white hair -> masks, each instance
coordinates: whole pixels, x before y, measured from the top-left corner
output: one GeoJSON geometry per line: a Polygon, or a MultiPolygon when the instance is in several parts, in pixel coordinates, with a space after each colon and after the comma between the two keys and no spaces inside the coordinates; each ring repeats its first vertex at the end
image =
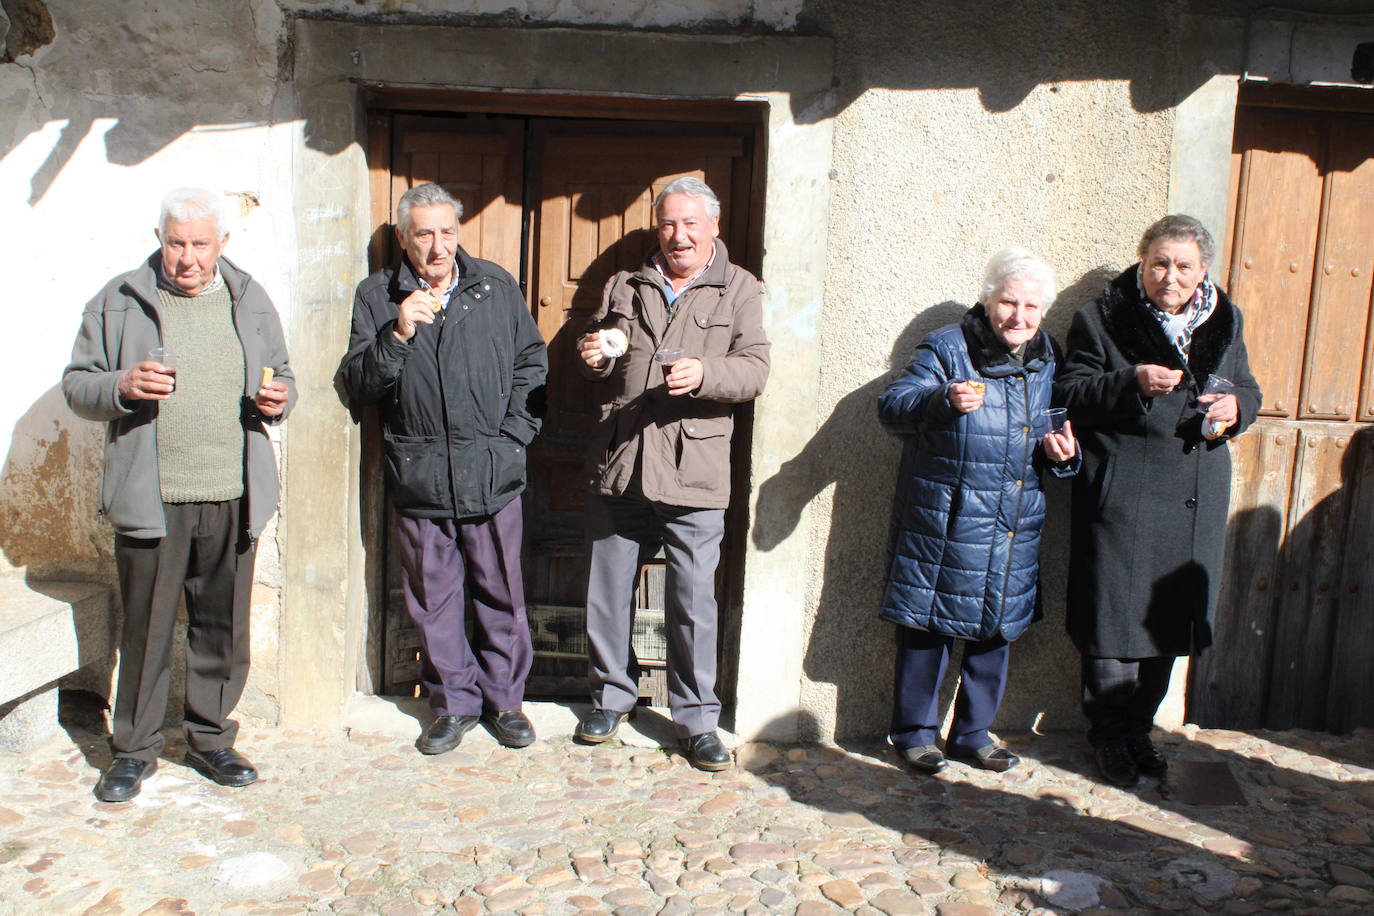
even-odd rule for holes
{"type": "Polygon", "coordinates": [[[158,230],[165,233],[168,221],[189,222],[209,218],[213,220],[220,239],[226,238],[229,230],[224,199],[220,193],[203,188],[183,187],[171,190],[162,198],[158,230]]]}
{"type": "Polygon", "coordinates": [[[1042,286],[1043,300],[1042,307],[1047,308],[1052,305],[1057,295],[1057,289],[1054,271],[1048,264],[1025,249],[1010,247],[995,253],[985,267],[981,301],[988,305],[1000,291],[1007,280],[1015,276],[1025,276],[1039,281],[1042,286]]]}
{"type": "Polygon", "coordinates": [[[721,208],[718,197],[706,183],[699,178],[688,176],[684,176],[675,179],[663,188],[654,200],[654,213],[658,213],[663,202],[666,197],[673,194],[679,194],[703,200],[709,217],[713,219],[719,219],[721,208]]]}
{"type": "Polygon", "coordinates": [[[462,205],[437,183],[424,183],[411,188],[402,195],[397,206],[397,227],[403,235],[409,230],[411,219],[411,212],[414,207],[423,207],[447,204],[453,208],[455,220],[462,220],[462,205]]]}

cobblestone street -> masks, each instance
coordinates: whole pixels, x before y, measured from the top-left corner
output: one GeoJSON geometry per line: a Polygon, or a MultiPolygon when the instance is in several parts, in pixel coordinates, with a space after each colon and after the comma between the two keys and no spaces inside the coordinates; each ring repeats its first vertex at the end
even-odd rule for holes
{"type": "Polygon", "coordinates": [[[677,752],[631,745],[668,731],[658,713],[643,709],[628,740],[590,749],[571,742],[574,710],[534,703],[541,741],[525,751],[504,750],[480,729],[449,755],[423,757],[399,734],[354,727],[331,733],[245,727],[237,744],[259,767],[263,779],[244,790],[216,787],[180,763],[181,743],[171,740],[158,770],[132,804],[102,805],[90,793],[107,755],[97,716],[67,717],[67,733],[24,756],[0,756],[0,914],[233,914],[728,913],[988,914],[1006,912],[1368,912],[1374,909],[1374,782],[1374,737],[1180,730],[1161,735],[1175,772],[1165,788],[1149,780],[1129,792],[1096,784],[1079,735],[1026,736],[1008,742],[1026,761],[1004,777],[955,764],[939,779],[910,775],[885,747],[739,747],[737,768],[717,775],[697,772],[677,752]]]}

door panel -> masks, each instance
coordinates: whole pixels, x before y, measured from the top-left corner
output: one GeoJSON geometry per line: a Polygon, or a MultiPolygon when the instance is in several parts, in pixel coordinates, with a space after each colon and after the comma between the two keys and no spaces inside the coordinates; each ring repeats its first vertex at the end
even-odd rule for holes
{"type": "Polygon", "coordinates": [[[1266,691],[1269,680],[1268,651],[1274,639],[1275,604],[1283,584],[1275,578],[1292,483],[1297,429],[1274,426],[1257,427],[1230,445],[1233,465],[1233,489],[1222,587],[1232,613],[1219,612],[1214,631],[1216,649],[1203,654],[1193,666],[1190,711],[1194,721],[1206,726],[1224,722],[1231,728],[1255,728],[1263,725],[1266,691]]]}
{"type": "MultiPolygon", "coordinates": [[[[396,207],[402,194],[413,186],[431,181],[441,184],[462,206],[459,242],[470,255],[495,262],[514,274],[519,271],[522,204],[521,126],[488,118],[473,121],[399,116],[393,122],[390,199],[386,209],[392,227],[396,222],[396,207]]],[[[395,537],[394,514],[387,503],[384,525],[368,533],[369,542],[382,550],[385,558],[381,693],[418,695],[422,660],[421,639],[405,607],[395,537]]],[[[380,429],[372,410],[364,430],[377,444],[365,453],[365,463],[370,457],[372,473],[364,476],[372,487],[381,488],[380,429]]],[[[380,262],[390,264],[400,256],[389,225],[385,234],[373,234],[388,239],[387,256],[380,262]]]]}
{"type": "MultiPolygon", "coordinates": [[[[659,191],[677,176],[701,177],[719,195],[723,212],[747,227],[749,214],[731,198],[739,173],[749,174],[745,143],[734,132],[710,136],[703,125],[655,126],[638,135],[619,125],[600,127],[594,123],[544,122],[534,127],[535,160],[540,164],[537,210],[538,242],[533,258],[535,315],[550,347],[550,378],[545,429],[529,450],[535,480],[527,499],[529,600],[540,620],[535,625],[581,632],[584,626],[586,565],[585,524],[585,457],[587,438],[600,414],[600,391],[578,371],[573,341],[599,306],[606,282],[616,271],[637,268],[655,246],[652,202],[659,191]]],[[[636,613],[652,631],[661,630],[663,569],[661,555],[648,560],[636,590],[636,613]]],[[[662,639],[647,631],[636,638],[637,652],[650,668],[663,665],[662,639]]],[[[729,225],[722,225],[722,240],[734,250],[729,225]]]]}
{"type": "Polygon", "coordinates": [[[1302,365],[1290,357],[1294,334],[1305,331],[1322,187],[1318,166],[1325,143],[1319,125],[1307,118],[1265,114],[1248,124],[1240,188],[1241,199],[1230,276],[1232,298],[1254,316],[1263,311],[1263,320],[1248,323],[1246,330],[1253,370],[1264,394],[1263,413],[1268,416],[1297,417],[1302,365]]]}
{"type": "Polygon", "coordinates": [[[1346,733],[1356,727],[1374,725],[1374,668],[1369,653],[1374,645],[1374,554],[1374,426],[1359,427],[1344,463],[1348,494],[1348,527],[1344,534],[1342,565],[1334,597],[1337,607],[1327,711],[1327,729],[1346,733]]]}
{"type": "Polygon", "coordinates": [[[1330,162],[1326,177],[1325,216],[1313,283],[1312,310],[1304,369],[1304,418],[1354,420],[1361,389],[1361,371],[1368,350],[1365,338],[1370,308],[1370,266],[1374,264],[1374,236],[1369,223],[1374,210],[1374,160],[1351,162],[1356,153],[1374,154],[1374,126],[1338,123],[1331,125],[1330,162]],[[1350,161],[1351,170],[1342,170],[1336,164],[1350,161]]]}
{"type": "Polygon", "coordinates": [[[1284,571],[1283,586],[1277,605],[1275,641],[1284,651],[1274,654],[1265,725],[1282,729],[1300,723],[1323,723],[1325,718],[1327,681],[1333,621],[1332,590],[1339,577],[1345,517],[1345,496],[1342,486],[1341,464],[1349,441],[1347,435],[1313,426],[1303,428],[1297,444],[1297,462],[1287,531],[1281,556],[1284,571]]]}

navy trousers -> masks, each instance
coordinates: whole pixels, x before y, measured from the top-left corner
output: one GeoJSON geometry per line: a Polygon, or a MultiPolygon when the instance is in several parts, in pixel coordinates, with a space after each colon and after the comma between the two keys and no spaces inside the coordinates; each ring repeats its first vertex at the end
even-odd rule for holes
{"type": "Polygon", "coordinates": [[[397,533],[406,605],[420,632],[424,653],[422,679],[435,715],[472,715],[520,708],[534,653],[527,618],[520,559],[523,524],[521,502],[519,496],[491,517],[471,519],[432,519],[397,517],[397,533]],[[473,611],[473,637],[471,646],[465,632],[466,606],[470,598],[473,611]]]}
{"type": "Polygon", "coordinates": [[[936,744],[942,717],[939,705],[939,689],[956,643],[962,643],[961,680],[956,696],[953,722],[946,743],[946,749],[960,748],[972,751],[993,743],[988,731],[1000,705],[1006,686],[1010,644],[1000,636],[982,641],[968,641],[897,625],[897,640],[894,706],[890,738],[895,747],[905,748],[936,744]]]}

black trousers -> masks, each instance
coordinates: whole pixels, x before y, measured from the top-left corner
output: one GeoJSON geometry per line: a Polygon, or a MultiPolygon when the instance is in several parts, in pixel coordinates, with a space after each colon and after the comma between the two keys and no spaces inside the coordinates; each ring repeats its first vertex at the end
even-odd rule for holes
{"type": "Polygon", "coordinates": [[[188,745],[201,752],[233,746],[238,724],[228,718],[244,690],[250,661],[249,624],[255,550],[240,522],[242,500],[216,502],[163,504],[167,535],[153,540],[116,536],[115,553],[124,612],[112,740],[113,755],[153,762],[163,749],[161,731],[170,689],[172,641],[180,597],[185,594],[188,616],[186,690],[183,727],[188,745]]]}
{"type": "Polygon", "coordinates": [[[1155,713],[1167,693],[1175,658],[1170,656],[1135,659],[1102,658],[1084,655],[1081,660],[1083,712],[1089,721],[1089,741],[1094,747],[1122,740],[1131,736],[1148,734],[1153,726],[1155,713]]]}

